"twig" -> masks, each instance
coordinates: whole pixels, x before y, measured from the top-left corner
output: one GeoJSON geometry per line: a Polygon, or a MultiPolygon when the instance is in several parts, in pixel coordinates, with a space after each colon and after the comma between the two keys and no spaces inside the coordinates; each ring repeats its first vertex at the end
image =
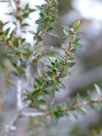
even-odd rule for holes
{"type": "Polygon", "coordinates": [[[11,122],[7,125],[6,126],[5,131],[3,135],[4,136],[13,136],[13,134],[16,129],[17,124],[19,120],[22,116],[20,112],[17,113],[17,114],[11,122]]]}

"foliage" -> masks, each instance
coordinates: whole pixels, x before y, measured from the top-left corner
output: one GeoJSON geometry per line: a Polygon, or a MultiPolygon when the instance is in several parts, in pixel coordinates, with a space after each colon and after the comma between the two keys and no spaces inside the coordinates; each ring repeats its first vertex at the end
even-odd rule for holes
{"type": "MultiPolygon", "coordinates": [[[[30,104],[30,107],[35,107],[41,109],[39,110],[43,110],[44,109],[40,108],[43,104],[46,108],[46,110],[49,110],[50,106],[46,100],[45,100],[44,96],[48,95],[49,96],[54,100],[55,96],[56,96],[56,92],[59,91],[60,88],[64,88],[64,86],[61,80],[63,78],[69,75],[70,75],[70,68],[75,65],[75,52],[79,45],[78,30],[78,28],[75,33],[74,28],[65,27],[64,29],[65,37],[68,38],[69,38],[69,45],[65,47],[63,47],[63,53],[57,55],[57,54],[52,57],[48,57],[49,63],[49,64],[45,66],[47,68],[45,68],[46,70],[39,74],[37,78],[35,78],[34,83],[33,90],[31,91],[26,94],[26,100],[28,100],[30,104]],[[71,32],[72,30],[73,28],[73,33],[71,32]]],[[[76,27],[79,27],[79,23],[78,26],[77,26],[77,22],[75,22],[72,27],[75,25],[76,25],[76,27]]],[[[57,113],[59,112],[59,108],[58,109],[58,112],[56,111],[56,116],[60,114],[57,113]]],[[[56,109],[57,109],[58,106],[57,104],[56,109]]],[[[55,104],[51,105],[51,107],[55,104]]],[[[52,111],[50,112],[54,113],[52,111]]],[[[51,108],[52,109],[53,111],[53,108],[51,108]]]]}
{"type": "MultiPolygon", "coordinates": [[[[66,115],[70,117],[70,113],[73,117],[75,112],[85,114],[84,109],[88,107],[86,106],[93,107],[94,110],[101,109],[102,102],[101,95],[101,90],[97,84],[94,85],[97,92],[97,99],[93,99],[91,95],[90,90],[85,92],[86,96],[82,96],[78,91],[76,97],[69,101],[65,101],[62,103],[55,103],[56,93],[61,89],[65,89],[63,82],[64,77],[70,77],[71,74],[70,69],[76,64],[75,55],[76,50],[80,47],[79,31],[80,23],[79,19],[70,26],[63,26],[64,37],[65,42],[62,43],[61,52],[56,52],[50,49],[46,49],[43,44],[43,36],[44,34],[53,30],[55,21],[57,20],[59,16],[58,12],[59,8],[56,0],[45,0],[45,4],[36,7],[39,11],[39,18],[36,22],[38,26],[37,32],[30,31],[28,32],[33,34],[35,43],[32,48],[31,44],[26,42],[26,38],[21,37],[21,33],[26,33],[26,27],[29,27],[29,23],[26,23],[26,19],[28,18],[31,13],[36,11],[36,9],[31,9],[27,3],[23,9],[20,6],[20,0],[14,1],[16,6],[16,11],[8,13],[9,16],[13,16],[15,21],[12,22],[15,27],[12,32],[9,26],[4,32],[4,27],[11,22],[7,22],[0,21],[0,68],[4,68],[4,71],[6,66],[5,63],[7,59],[12,67],[13,67],[11,71],[13,75],[18,78],[22,79],[26,76],[26,72],[27,68],[33,64],[37,65],[44,56],[48,60],[48,64],[44,65],[44,70],[37,72],[37,76],[33,78],[34,82],[33,83],[33,87],[29,89],[29,87],[26,89],[24,95],[23,93],[24,102],[28,102],[30,108],[35,108],[40,111],[44,113],[44,116],[51,116],[52,120],[56,123],[60,117],[66,116],[66,115]],[[47,96],[52,100],[49,103],[45,96],[47,96]]],[[[70,135],[84,135],[84,130],[79,128],[75,125],[71,130],[70,135]]],[[[91,130],[95,129],[93,126],[91,130]]],[[[31,68],[35,70],[35,67],[31,68]]],[[[90,126],[87,129],[89,130],[90,126]]],[[[96,129],[95,133],[98,130],[96,129]]],[[[10,2],[11,8],[12,6],[10,2]]],[[[90,134],[94,132],[92,131],[90,134]]]]}

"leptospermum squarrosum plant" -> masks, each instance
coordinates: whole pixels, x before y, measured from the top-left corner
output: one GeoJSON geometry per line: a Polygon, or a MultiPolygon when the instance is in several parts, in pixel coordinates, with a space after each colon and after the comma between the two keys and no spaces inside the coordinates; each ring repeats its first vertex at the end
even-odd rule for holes
{"type": "MultiPolygon", "coordinates": [[[[44,4],[40,6],[35,6],[35,8],[30,7],[29,3],[24,4],[22,8],[20,0],[14,0],[12,1],[5,1],[8,3],[8,7],[10,7],[10,11],[5,15],[12,17],[12,20],[8,21],[0,21],[0,68],[5,69],[7,65],[5,65],[5,61],[8,61],[10,66],[12,66],[11,73],[16,79],[17,97],[17,114],[11,122],[7,125],[6,130],[4,136],[11,136],[16,129],[17,124],[19,119],[23,117],[38,116],[36,117],[43,116],[50,116],[53,121],[57,123],[58,119],[64,116],[67,116],[69,112],[73,111],[77,111],[78,109],[83,112],[81,107],[89,104],[100,103],[102,100],[96,101],[98,100],[92,100],[88,97],[79,103],[80,99],[80,95],[79,95],[69,103],[65,101],[62,103],[56,103],[55,98],[56,100],[56,94],[60,89],[65,90],[65,87],[63,83],[63,78],[71,76],[70,68],[74,66],[76,62],[75,59],[75,52],[80,46],[79,36],[79,32],[80,20],[78,20],[70,26],[63,26],[64,41],[67,41],[60,44],[62,45],[60,48],[61,52],[55,51],[55,48],[46,48],[43,43],[43,38],[45,33],[49,33],[56,37],[57,36],[53,33],[54,23],[58,19],[59,15],[58,5],[57,0],[45,0],[44,4]],[[32,13],[36,12],[36,10],[39,11],[39,18],[35,22],[38,26],[36,31],[30,30],[30,25],[28,19],[32,13]],[[39,68],[37,64],[38,64],[43,57],[45,57],[47,61],[47,65],[44,65],[44,69],[39,72],[39,68]],[[23,36],[27,33],[32,34],[29,36],[33,36],[33,44],[27,41],[27,35],[23,36]],[[28,107],[37,110],[37,112],[25,112],[24,109],[28,107]],[[12,30],[10,24],[14,25],[12,30]],[[33,75],[31,71],[35,72],[33,75]],[[49,100],[47,100],[50,99],[50,103],[49,100]]],[[[96,89],[99,90],[98,86],[95,84],[96,89]]],[[[87,92],[87,96],[91,96],[88,94],[87,92]]]]}

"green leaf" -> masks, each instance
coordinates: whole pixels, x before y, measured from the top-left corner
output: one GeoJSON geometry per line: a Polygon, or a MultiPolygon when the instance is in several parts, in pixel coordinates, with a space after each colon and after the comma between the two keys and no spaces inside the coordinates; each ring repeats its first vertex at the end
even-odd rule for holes
{"type": "Polygon", "coordinates": [[[40,101],[39,99],[39,104],[44,105],[46,104],[46,101],[42,99],[40,101]]]}
{"type": "Polygon", "coordinates": [[[30,25],[27,23],[23,23],[22,22],[21,27],[26,27],[30,25]]]}
{"type": "Polygon", "coordinates": [[[102,89],[96,84],[94,84],[96,90],[98,94],[98,95],[102,95],[102,89]]]}
{"type": "Polygon", "coordinates": [[[8,28],[7,30],[6,28],[5,34],[8,35],[10,30],[10,28],[8,28]]]}
{"type": "Polygon", "coordinates": [[[14,46],[18,47],[19,45],[19,39],[13,39],[12,43],[13,43],[14,46]]]}
{"type": "Polygon", "coordinates": [[[80,24],[80,20],[78,20],[72,24],[72,28],[74,29],[74,32],[77,32],[79,28],[80,24]]]}

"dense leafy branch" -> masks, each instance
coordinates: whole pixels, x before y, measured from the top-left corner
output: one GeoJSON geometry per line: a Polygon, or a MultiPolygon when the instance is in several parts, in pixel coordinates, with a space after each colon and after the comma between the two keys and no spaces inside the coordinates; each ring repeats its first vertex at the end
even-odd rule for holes
{"type": "MultiPolygon", "coordinates": [[[[74,53],[77,47],[76,46],[78,45],[74,44],[74,43],[76,39],[75,36],[75,34],[70,35],[70,38],[73,38],[74,37],[73,43],[69,43],[68,47],[64,47],[64,52],[63,54],[59,56],[57,55],[52,58],[48,58],[50,62],[49,61],[49,65],[44,66],[46,67],[46,71],[43,71],[42,74],[37,77],[34,82],[34,90],[30,93],[28,93],[27,99],[30,100],[31,100],[31,105],[35,103],[36,104],[40,104],[40,101],[44,101],[43,102],[45,101],[40,99],[38,102],[36,101],[40,95],[43,97],[43,95],[49,95],[55,97],[55,92],[59,90],[60,87],[61,89],[61,78],[62,78],[70,74],[68,69],[74,65],[75,63],[74,53]]],[[[68,32],[69,34],[71,33],[69,32],[68,32]]],[[[78,40],[77,43],[79,42],[78,40]]]]}

